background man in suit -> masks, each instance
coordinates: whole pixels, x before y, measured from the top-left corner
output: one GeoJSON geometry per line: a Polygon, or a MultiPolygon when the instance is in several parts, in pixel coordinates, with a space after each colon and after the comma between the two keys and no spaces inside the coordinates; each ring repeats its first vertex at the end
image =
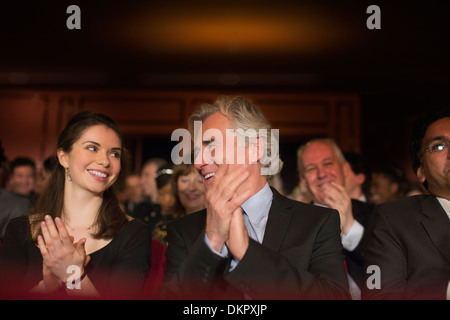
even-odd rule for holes
{"type": "Polygon", "coordinates": [[[202,125],[195,148],[195,165],[203,179],[206,188],[207,208],[177,220],[168,225],[168,237],[167,264],[164,283],[161,289],[162,297],[215,299],[238,298],[268,299],[296,298],[313,299],[349,299],[348,289],[339,234],[339,216],[336,211],[294,201],[283,196],[268,185],[267,176],[261,174],[263,167],[268,165],[265,156],[271,157],[273,161],[280,161],[277,154],[271,154],[273,140],[260,133],[265,131],[270,138],[270,125],[259,110],[249,101],[240,97],[231,99],[223,96],[213,105],[204,105],[190,117],[190,128],[195,127],[194,121],[201,121],[202,125]],[[246,131],[253,128],[257,134],[244,143],[238,137],[238,127],[246,131]],[[237,156],[244,153],[247,159],[255,159],[240,165],[237,156]],[[225,155],[233,150],[231,161],[225,155]]]}
{"type": "Polygon", "coordinates": [[[367,282],[371,282],[371,286],[364,289],[362,298],[377,299],[450,299],[450,145],[450,110],[425,115],[414,124],[411,139],[410,152],[413,168],[418,178],[428,190],[431,195],[419,195],[396,200],[377,206],[375,211],[367,248],[366,265],[377,265],[380,271],[379,286],[375,286],[377,280],[371,275],[367,282]]]}
{"type": "Polygon", "coordinates": [[[338,210],[340,215],[342,242],[345,252],[349,277],[350,291],[352,298],[356,300],[361,298],[360,288],[362,284],[364,269],[365,231],[371,210],[371,206],[366,203],[351,198],[345,184],[346,178],[351,172],[351,167],[344,157],[340,149],[332,139],[324,138],[314,139],[299,147],[297,155],[300,179],[305,179],[307,187],[313,199],[313,204],[332,208],[338,210]]]}

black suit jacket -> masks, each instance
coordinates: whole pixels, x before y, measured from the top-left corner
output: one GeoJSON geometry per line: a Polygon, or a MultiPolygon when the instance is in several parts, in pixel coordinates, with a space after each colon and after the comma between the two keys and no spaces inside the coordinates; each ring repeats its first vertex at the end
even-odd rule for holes
{"type": "Polygon", "coordinates": [[[340,228],[339,215],[337,211],[302,203],[288,199],[272,188],[274,195],[262,244],[250,239],[249,247],[243,258],[233,270],[229,271],[230,258],[222,258],[211,251],[205,243],[206,210],[189,215],[173,222],[168,225],[168,248],[166,253],[167,263],[164,282],[161,288],[161,297],[166,298],[239,299],[249,297],[256,299],[302,298],[307,299],[349,299],[348,286],[340,237],[340,228]]]}
{"type": "MultiPolygon", "coordinates": [[[[447,287],[450,279],[450,220],[435,196],[425,196],[421,195],[405,198],[380,205],[375,208],[373,221],[371,225],[369,239],[366,252],[366,266],[373,265],[379,266],[381,275],[380,289],[370,289],[365,286],[363,292],[363,298],[370,299],[445,299],[447,287]]],[[[371,284],[375,284],[375,278],[370,273],[366,276],[371,284]]]]}

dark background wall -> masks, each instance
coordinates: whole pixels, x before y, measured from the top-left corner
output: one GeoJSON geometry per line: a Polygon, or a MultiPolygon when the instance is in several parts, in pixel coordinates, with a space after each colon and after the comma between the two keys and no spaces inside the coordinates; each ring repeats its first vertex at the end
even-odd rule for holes
{"type": "MultiPolygon", "coordinates": [[[[182,96],[187,106],[180,108],[180,119],[204,100],[212,99],[219,94],[268,94],[276,97],[313,95],[317,98],[336,93],[356,98],[355,109],[346,117],[347,125],[334,113],[329,120],[342,124],[332,135],[357,135],[349,148],[364,153],[371,167],[391,164],[401,166],[411,180],[415,177],[409,169],[408,142],[412,122],[425,111],[449,106],[447,100],[450,77],[447,13],[450,5],[444,1],[431,1],[415,3],[408,1],[237,1],[76,1],[81,10],[81,30],[69,30],[66,26],[68,1],[36,0],[3,4],[0,13],[0,120],[2,125],[0,139],[6,141],[8,157],[16,156],[20,149],[13,149],[13,145],[23,146],[23,153],[30,152],[38,162],[52,152],[52,143],[69,115],[80,108],[91,107],[108,108],[108,103],[118,106],[119,98],[88,100],[85,95],[105,95],[125,91],[125,109],[131,93],[134,105],[146,111],[146,117],[135,115],[135,121],[128,119],[127,137],[136,158],[134,164],[136,168],[157,150],[166,150],[170,144],[164,142],[172,127],[164,125],[173,114],[174,106],[138,100],[148,93],[182,96]],[[369,30],[366,25],[368,5],[377,4],[381,10],[381,30],[369,30]],[[348,120],[358,127],[349,131],[348,120]],[[21,120],[29,125],[19,129],[21,120]]],[[[292,134],[282,142],[282,151],[286,156],[286,179],[288,185],[294,185],[296,146],[310,136],[304,132],[295,138],[292,134]]],[[[300,119],[292,120],[291,127],[306,127],[300,119]]],[[[269,112],[278,105],[268,105],[269,112]]]]}

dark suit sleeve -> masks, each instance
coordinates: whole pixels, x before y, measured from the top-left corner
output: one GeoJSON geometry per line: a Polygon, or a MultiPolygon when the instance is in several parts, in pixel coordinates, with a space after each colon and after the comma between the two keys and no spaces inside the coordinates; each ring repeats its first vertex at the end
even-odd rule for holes
{"type": "Polygon", "coordinates": [[[382,207],[378,206],[375,210],[374,219],[369,232],[369,242],[366,252],[366,269],[370,266],[375,266],[380,268],[381,274],[379,289],[375,288],[376,281],[375,274],[369,280],[367,276],[366,282],[362,289],[362,295],[364,299],[400,299],[404,297],[404,288],[406,288],[407,278],[407,259],[400,240],[392,228],[387,215],[382,211],[382,207]],[[373,289],[367,288],[367,279],[372,283],[373,289]]]}
{"type": "Polygon", "coordinates": [[[186,241],[191,240],[183,238],[183,233],[179,231],[176,224],[168,224],[168,241],[169,245],[166,253],[167,263],[165,274],[164,281],[160,289],[160,297],[167,299],[192,298],[193,299],[209,299],[216,295],[227,263],[227,260],[213,253],[208,247],[204,241],[205,232],[201,232],[191,247],[186,245],[186,241]]]}
{"type": "Polygon", "coordinates": [[[246,253],[235,269],[226,275],[226,280],[243,291],[247,295],[254,299],[288,298],[292,299],[349,299],[348,282],[345,271],[344,260],[340,238],[340,224],[338,212],[333,211],[324,222],[316,236],[312,252],[305,252],[305,258],[298,257],[298,252],[302,250],[302,245],[292,249],[297,251],[295,259],[286,252],[279,254],[252,240],[246,253]]]}
{"type": "MultiPolygon", "coordinates": [[[[416,229],[415,224],[406,219],[393,218],[395,212],[399,212],[400,208],[391,206],[381,205],[375,208],[373,223],[371,224],[366,256],[366,268],[370,266],[375,266],[379,267],[380,275],[378,288],[374,287],[376,279],[373,273],[366,274],[366,281],[362,291],[362,299],[387,299],[391,300],[406,299],[445,299],[449,279],[447,278],[443,281],[440,279],[430,281],[429,273],[433,273],[433,267],[430,267],[423,273],[424,267],[428,262],[426,252],[422,254],[423,266],[417,267],[416,274],[423,272],[414,278],[410,275],[416,271],[408,264],[409,260],[413,260],[415,255],[417,257],[417,252],[410,252],[411,257],[408,257],[408,250],[406,243],[408,242],[417,248],[421,246],[418,230],[422,233],[423,229],[416,229]],[[405,234],[408,234],[408,239],[405,239],[405,234]],[[418,276],[421,280],[417,280],[418,276]]],[[[416,209],[410,207],[402,209],[408,214],[412,215],[416,209]]]]}

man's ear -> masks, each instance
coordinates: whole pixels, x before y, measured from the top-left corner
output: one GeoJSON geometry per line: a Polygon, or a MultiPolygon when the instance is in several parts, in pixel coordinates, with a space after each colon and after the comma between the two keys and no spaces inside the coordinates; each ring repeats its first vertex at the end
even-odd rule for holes
{"type": "Polygon", "coordinates": [[[358,184],[362,185],[365,181],[366,179],[366,175],[364,173],[360,173],[355,175],[357,180],[358,184]]]}
{"type": "Polygon", "coordinates": [[[259,162],[263,156],[264,154],[265,142],[262,138],[258,136],[254,140],[250,145],[250,152],[251,160],[255,160],[255,162],[259,162]]]}
{"type": "Polygon", "coordinates": [[[345,177],[349,176],[348,175],[352,170],[350,164],[349,165],[348,161],[344,161],[343,166],[342,164],[342,169],[345,177]]]}
{"type": "Polygon", "coordinates": [[[423,171],[423,167],[422,165],[417,169],[416,174],[420,182],[423,183],[425,182],[426,178],[423,171]]]}
{"type": "Polygon", "coordinates": [[[69,163],[68,154],[61,149],[58,149],[57,152],[57,156],[58,160],[62,167],[67,168],[69,167],[69,163]]]}

